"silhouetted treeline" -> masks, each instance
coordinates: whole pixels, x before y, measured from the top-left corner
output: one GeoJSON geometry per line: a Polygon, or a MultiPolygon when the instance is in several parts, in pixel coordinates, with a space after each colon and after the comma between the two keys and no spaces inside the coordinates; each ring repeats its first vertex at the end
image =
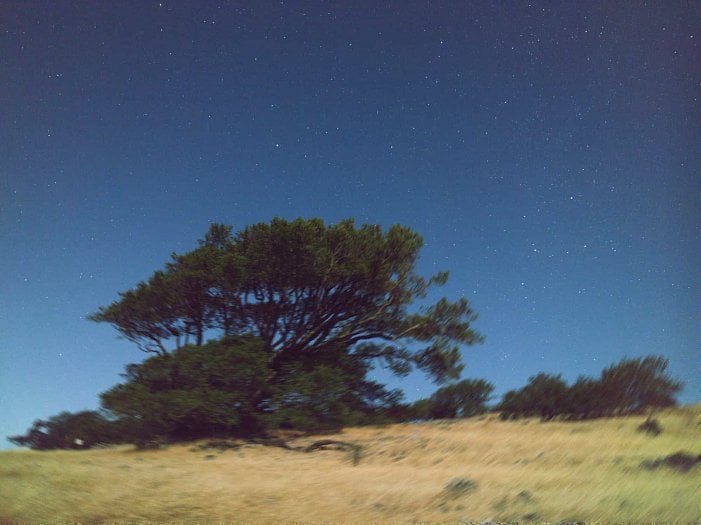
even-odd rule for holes
{"type": "Polygon", "coordinates": [[[63,412],[46,420],[36,420],[25,435],[7,437],[11,442],[17,445],[37,450],[62,449],[75,449],[90,448],[101,445],[127,443],[131,441],[122,421],[111,418],[109,414],[103,411],[82,411],[77,413],[63,412]]]}
{"type": "Polygon", "coordinates": [[[518,390],[507,392],[496,408],[504,419],[534,416],[547,420],[557,417],[563,417],[567,419],[587,419],[608,416],[642,413],[646,408],[671,406],[676,403],[675,396],[681,390],[682,384],[667,376],[665,372],[669,361],[661,356],[649,356],[644,358],[626,359],[617,364],[603,370],[599,378],[580,377],[574,384],[568,385],[560,376],[541,373],[531,377],[527,385],[518,390]]]}
{"type": "Polygon", "coordinates": [[[418,400],[406,407],[404,417],[408,420],[449,419],[470,417],[488,412],[487,403],[494,388],[493,384],[481,379],[465,379],[438,389],[430,398],[418,400]]]}
{"type": "MultiPolygon", "coordinates": [[[[485,413],[493,385],[482,379],[465,379],[440,388],[429,398],[405,404],[399,391],[389,391],[365,378],[365,372],[341,354],[290,375],[287,389],[267,382],[264,354],[255,351],[259,343],[254,337],[209,343],[201,347],[184,347],[167,356],[156,356],[139,365],[131,365],[125,375],[127,381],[110,389],[101,396],[104,409],[73,414],[65,412],[46,421],[37,420],[26,435],[8,438],[16,444],[34,449],[80,448],[119,443],[145,444],[156,441],[176,441],[206,437],[259,435],[281,428],[308,431],[334,431],[344,426],[469,417],[485,413]]],[[[520,390],[508,392],[493,409],[504,419],[535,416],[547,420],[557,417],[574,420],[640,413],[648,409],[673,406],[682,384],[664,375],[669,361],[660,356],[626,359],[604,370],[598,379],[582,377],[569,386],[558,375],[537,374],[520,390]]]]}

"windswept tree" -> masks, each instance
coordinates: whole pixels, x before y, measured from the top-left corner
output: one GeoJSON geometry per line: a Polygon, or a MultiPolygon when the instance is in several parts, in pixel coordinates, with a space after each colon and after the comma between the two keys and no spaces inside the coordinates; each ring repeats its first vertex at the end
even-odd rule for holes
{"type": "Polygon", "coordinates": [[[119,443],[125,441],[119,421],[109,418],[105,413],[93,411],[83,411],[77,413],[63,412],[46,420],[36,420],[25,435],[8,437],[9,441],[19,446],[26,446],[36,450],[89,448],[97,445],[119,443]]]}
{"type": "Polygon", "coordinates": [[[541,372],[534,376],[530,377],[527,385],[516,391],[510,391],[505,394],[502,401],[497,408],[501,413],[502,418],[521,416],[540,416],[542,420],[551,420],[554,416],[566,413],[569,408],[569,387],[560,375],[552,375],[541,372]]]}
{"type": "Polygon", "coordinates": [[[134,289],[121,293],[118,301],[100,309],[89,318],[109,323],[144,351],[158,354],[145,362],[128,368],[126,382],[103,394],[102,403],[142,438],[158,435],[179,439],[209,433],[250,433],[267,426],[310,429],[334,429],[347,424],[378,421],[400,408],[401,392],[390,391],[366,377],[374,365],[384,365],[400,376],[418,368],[440,383],[458,378],[462,369],[459,346],[475,344],[483,339],[470,326],[477,317],[464,297],[454,302],[444,298],[431,305],[423,304],[431,287],[445,284],[449,274],[443,272],[427,278],[417,275],[415,268],[423,242],[420,235],[398,224],[386,230],[374,225],[356,226],[352,219],[328,226],[320,219],[275,220],[253,225],[236,233],[227,225],[213,224],[195,249],[182,255],[174,254],[166,266],[134,289]],[[210,372],[214,358],[235,378],[228,382],[210,372]],[[239,383],[255,379],[258,387],[242,389],[239,383]],[[217,333],[222,338],[205,345],[204,338],[217,333]]]}
{"type": "Polygon", "coordinates": [[[575,419],[589,419],[601,417],[607,412],[608,403],[602,394],[599,381],[586,376],[580,376],[573,385],[569,388],[568,401],[568,405],[565,411],[570,418],[575,419]]]}
{"type": "Polygon", "coordinates": [[[415,307],[418,301],[425,299],[430,288],[444,284],[449,276],[444,271],[426,279],[416,273],[415,268],[423,242],[420,235],[398,224],[385,231],[375,225],[356,226],[352,219],[329,226],[319,219],[289,221],[277,218],[270,222],[252,225],[235,234],[230,226],[213,224],[196,250],[183,255],[173,255],[173,260],[146,282],[122,294],[120,300],[97,311],[90,319],[111,324],[125,337],[137,343],[144,350],[165,354],[168,340],[179,344],[182,337],[193,336],[196,346],[201,346],[206,330],[219,329],[224,335],[252,334],[262,339],[264,351],[271,354],[271,367],[283,375],[288,364],[344,348],[359,363],[382,362],[398,374],[408,373],[413,367],[423,370],[438,382],[458,378],[461,370],[459,345],[479,342],[482,338],[470,326],[477,317],[464,297],[454,302],[442,299],[432,306],[415,307]]]}
{"type": "Polygon", "coordinates": [[[421,400],[414,403],[414,411],[416,416],[422,419],[431,418],[446,419],[470,417],[487,412],[486,404],[495,388],[492,384],[482,379],[465,379],[458,382],[447,385],[439,389],[427,400],[421,400]]]}
{"type": "Polygon", "coordinates": [[[651,355],[643,358],[626,359],[603,370],[599,382],[599,388],[600,394],[611,411],[622,413],[641,413],[647,408],[660,408],[674,405],[676,401],[676,395],[682,388],[682,383],[671,378],[665,373],[668,365],[668,360],[662,356],[651,355]]]}

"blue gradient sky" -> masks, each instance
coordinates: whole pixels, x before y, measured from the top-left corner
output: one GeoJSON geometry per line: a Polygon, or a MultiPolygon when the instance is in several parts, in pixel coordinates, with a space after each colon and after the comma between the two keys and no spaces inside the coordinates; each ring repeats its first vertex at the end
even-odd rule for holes
{"type": "MultiPolygon", "coordinates": [[[[125,365],[147,357],[109,327],[88,322],[84,317],[163,266],[171,253],[193,249],[212,221],[240,227],[275,217],[320,217],[330,223],[352,216],[361,223],[406,224],[425,236],[420,271],[449,270],[452,276],[442,292],[452,299],[466,295],[481,316],[474,327],[487,337],[485,344],[464,349],[465,375],[493,381],[497,394],[519,387],[538,371],[561,373],[568,380],[594,374],[622,358],[656,353],[670,357],[670,374],[687,382],[681,401],[701,400],[699,198],[701,191],[699,33],[701,10],[695,3],[546,2],[180,2],[138,1],[119,2],[8,1],[0,9],[0,438],[26,431],[34,419],[98,406],[98,394],[118,382],[125,365]]],[[[412,399],[429,395],[436,387],[418,374],[390,382],[412,399]]]]}

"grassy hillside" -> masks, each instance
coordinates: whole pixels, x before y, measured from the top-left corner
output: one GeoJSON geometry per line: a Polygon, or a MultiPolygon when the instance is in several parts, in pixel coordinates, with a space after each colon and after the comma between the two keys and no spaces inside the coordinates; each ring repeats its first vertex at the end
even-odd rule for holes
{"type": "MultiPolygon", "coordinates": [[[[670,411],[658,416],[664,432],[655,437],[635,431],[643,417],[627,417],[579,423],[525,421],[501,422],[491,416],[460,421],[350,429],[329,438],[361,445],[360,463],[354,465],[349,451],[323,450],[307,453],[260,445],[247,445],[224,451],[199,449],[197,444],[173,446],[166,450],[134,451],[130,446],[104,450],[46,452],[18,451],[0,452],[0,521],[48,522],[144,521],[349,522],[397,522],[518,521],[676,522],[689,523],[701,520],[699,497],[699,465],[685,473],[663,466],[652,470],[640,464],[684,450],[697,456],[701,451],[699,438],[701,406],[670,411]]],[[[301,447],[322,438],[317,436],[292,439],[289,444],[301,447]]]]}

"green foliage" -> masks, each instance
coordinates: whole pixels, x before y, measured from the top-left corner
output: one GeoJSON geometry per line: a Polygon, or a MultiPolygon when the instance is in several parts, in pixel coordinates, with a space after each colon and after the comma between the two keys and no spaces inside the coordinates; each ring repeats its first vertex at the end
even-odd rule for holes
{"type": "Polygon", "coordinates": [[[100,412],[90,411],[83,411],[76,413],[64,412],[45,421],[41,420],[35,421],[26,435],[8,437],[9,441],[19,446],[25,446],[37,450],[87,448],[102,444],[119,443],[122,438],[119,422],[110,419],[100,412]]]}
{"type": "Polygon", "coordinates": [[[375,422],[385,413],[391,412],[401,400],[401,392],[388,391],[381,385],[366,378],[369,368],[368,363],[347,349],[335,348],[301,359],[291,361],[280,367],[272,382],[267,422],[273,426],[309,430],[336,430],[348,425],[375,422]]]}
{"type": "Polygon", "coordinates": [[[474,416],[487,412],[486,404],[494,388],[493,384],[481,379],[466,379],[438,389],[429,399],[419,400],[413,404],[411,410],[413,419],[448,419],[474,416]]]}
{"type": "Polygon", "coordinates": [[[529,383],[520,390],[507,392],[497,407],[503,418],[526,416],[539,416],[545,420],[558,416],[574,419],[592,418],[610,415],[640,413],[649,408],[660,408],[676,404],[675,395],[681,390],[682,384],[664,374],[669,361],[661,356],[649,356],[644,358],[626,359],[603,370],[598,380],[581,376],[572,386],[568,386],[560,377],[541,373],[529,379],[529,383]]]}
{"type": "Polygon", "coordinates": [[[407,413],[407,419],[412,420],[426,420],[431,419],[431,403],[430,399],[418,399],[408,407],[407,413]]]}
{"type": "Polygon", "coordinates": [[[543,373],[539,373],[529,379],[529,383],[521,390],[520,395],[523,399],[521,402],[527,407],[528,415],[538,415],[544,420],[548,420],[561,413],[568,400],[568,388],[565,382],[561,379],[560,375],[551,375],[543,373]]]}
{"type": "Polygon", "coordinates": [[[588,419],[600,417],[607,413],[609,409],[609,402],[604,396],[601,390],[599,381],[590,377],[580,376],[573,385],[569,387],[568,402],[561,409],[562,413],[568,414],[570,417],[578,419],[588,419]]]}
{"type": "Polygon", "coordinates": [[[254,338],[244,337],[208,343],[201,347],[185,346],[169,354],[155,356],[138,365],[130,365],[124,377],[127,381],[102,394],[103,406],[121,418],[134,441],[162,437],[173,439],[187,439],[220,435],[245,435],[258,432],[260,427],[258,405],[264,396],[270,374],[268,366],[269,356],[263,351],[260,342],[254,338]]]}
{"type": "Polygon", "coordinates": [[[271,401],[271,412],[267,422],[276,427],[309,430],[338,430],[344,426],[359,423],[363,415],[353,406],[353,395],[347,391],[347,381],[352,380],[343,375],[343,371],[336,367],[325,365],[319,365],[311,370],[286,375],[286,380],[281,382],[274,388],[275,394],[271,401]]]}
{"type": "Polygon", "coordinates": [[[151,357],[141,364],[128,366],[123,383],[102,394],[103,406],[120,418],[123,430],[130,440],[138,443],[157,438],[177,440],[217,436],[249,436],[277,427],[307,430],[337,430],[347,425],[369,422],[384,410],[394,407],[402,397],[396,392],[388,392],[380,385],[366,379],[367,365],[346,350],[322,353],[317,360],[311,359],[292,361],[273,369],[270,355],[259,338],[248,336],[209,342],[201,347],[193,346],[182,347],[169,354],[151,357]]]}
{"type": "Polygon", "coordinates": [[[406,373],[413,367],[423,370],[439,382],[457,378],[461,369],[458,345],[478,343],[482,338],[469,325],[477,318],[466,299],[451,302],[445,299],[418,312],[409,313],[408,309],[416,300],[425,298],[430,287],[443,285],[447,279],[445,271],[427,279],[416,274],[414,268],[423,242],[420,236],[406,227],[395,225],[385,232],[379,226],[365,225],[358,228],[351,219],[327,227],[320,219],[288,221],[274,218],[270,223],[252,225],[234,235],[230,226],[214,224],[195,250],[183,255],[173,255],[172,261],[135,289],[120,294],[120,300],[98,310],[89,319],[112,324],[125,337],[137,343],[142,350],[165,354],[168,341],[174,340],[177,349],[183,337],[194,336],[196,346],[202,346],[204,332],[211,328],[221,330],[222,334],[251,333],[259,337],[273,357],[273,367],[335,348],[354,348],[359,360],[383,362],[399,375],[406,373]]]}
{"type": "Polygon", "coordinates": [[[674,380],[665,374],[668,364],[668,360],[661,356],[648,356],[644,358],[625,359],[619,363],[603,370],[599,381],[602,395],[610,406],[624,413],[639,413],[648,407],[660,407],[673,406],[675,402],[675,395],[682,389],[682,383],[674,380]]]}
{"type": "Polygon", "coordinates": [[[167,352],[163,341],[173,336],[179,336],[180,332],[178,325],[178,312],[175,306],[176,296],[172,292],[168,284],[168,277],[162,272],[156,272],[152,278],[146,283],[142,282],[137,285],[136,289],[120,293],[121,300],[106,307],[101,307],[98,312],[87,317],[91,320],[108,322],[119,327],[119,331],[125,339],[135,342],[139,348],[145,351],[163,354],[167,352]]]}

